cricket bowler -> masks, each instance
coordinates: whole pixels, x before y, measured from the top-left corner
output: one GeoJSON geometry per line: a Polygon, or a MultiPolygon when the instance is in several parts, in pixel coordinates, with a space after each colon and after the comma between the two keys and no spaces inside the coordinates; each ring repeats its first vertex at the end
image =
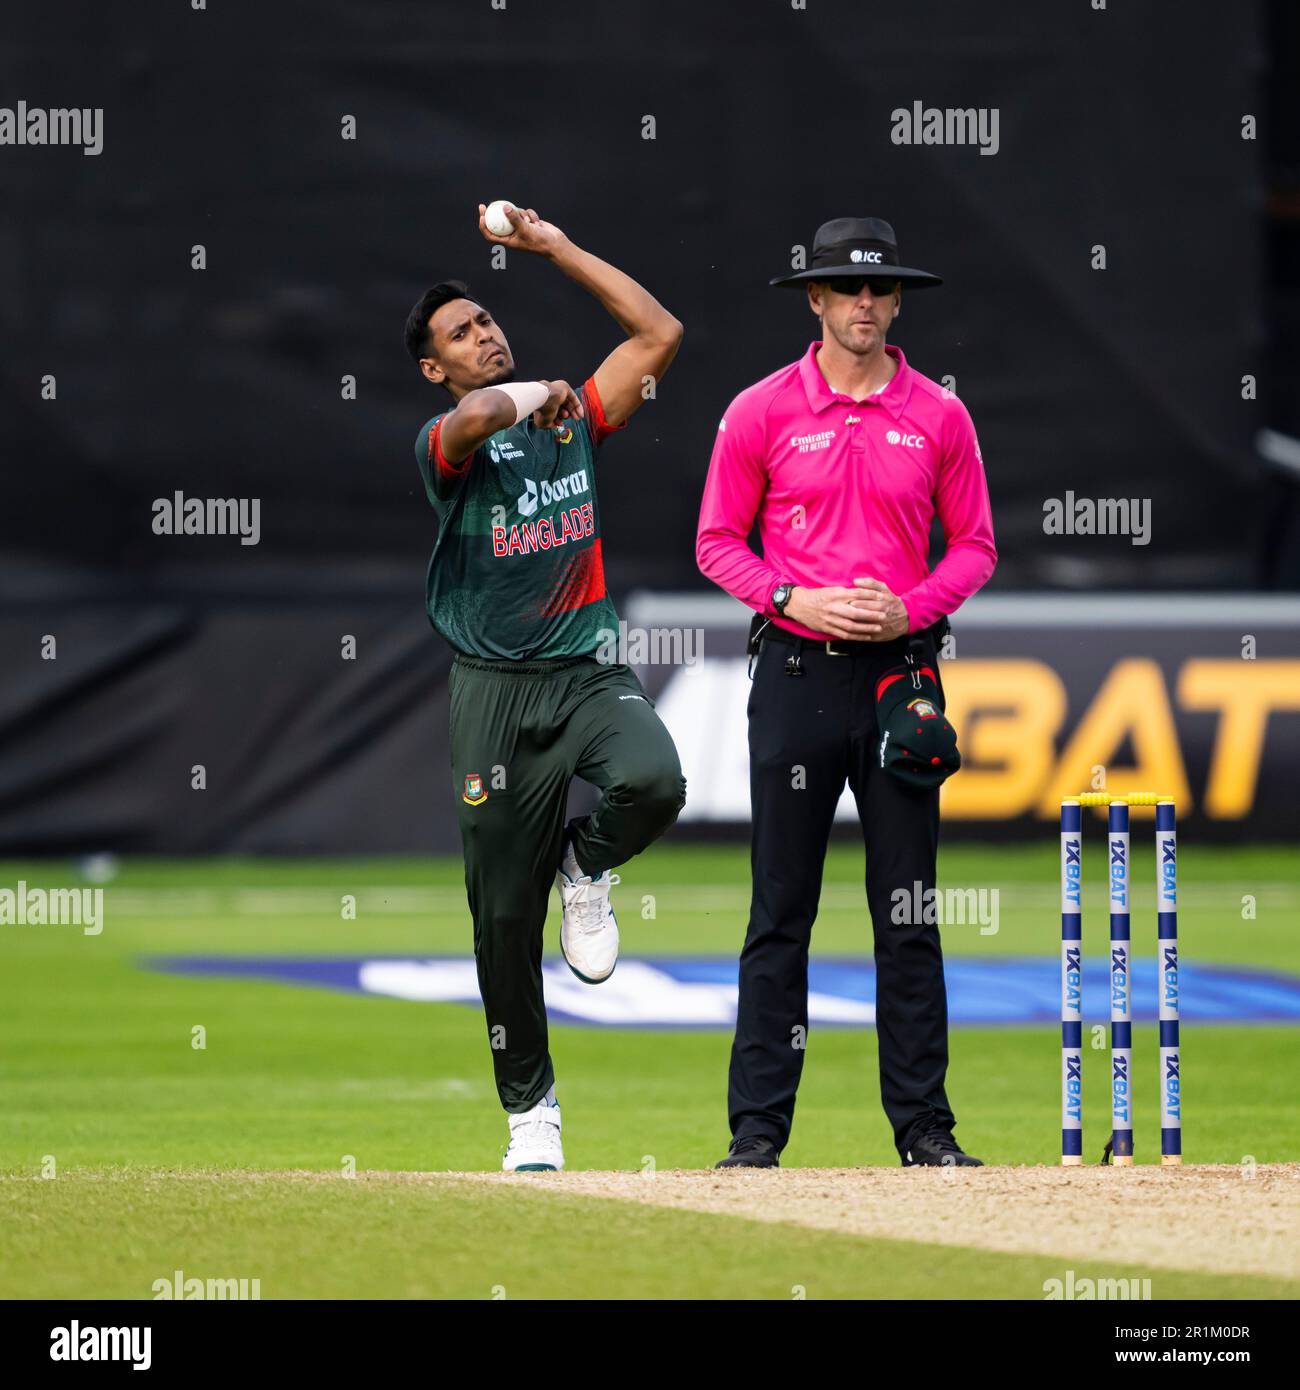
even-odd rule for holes
{"type": "Polygon", "coordinates": [[[752,684],[748,707],[752,820],[752,901],[739,970],[739,1002],[727,1097],[733,1142],[719,1168],[774,1167],[789,1137],[804,1057],[808,1023],[808,952],[832,821],[847,782],[855,801],[866,850],[866,890],[873,926],[881,1096],[904,1165],[976,1165],[957,1143],[945,1086],[948,1061],[947,1007],[939,929],[931,912],[898,911],[898,903],[934,902],[941,782],[961,765],[954,732],[946,721],[937,649],[949,614],[988,580],[996,562],[987,482],[971,416],[957,397],[911,367],[887,338],[906,294],[942,283],[934,274],[901,264],[893,227],[879,218],[838,218],[818,228],[807,268],[770,282],[802,293],[821,330],[801,357],[742,392],[725,410],[712,454],[699,523],[696,558],[704,574],[755,611],[750,640],[752,684]],[[947,546],[933,571],[928,562],[932,520],[939,519],[947,546]],[[762,554],[747,544],[757,524],[762,554]]]}
{"type": "Polygon", "coordinates": [[[427,610],[432,626],[456,651],[449,678],[452,781],[462,841],[475,956],[499,1097],[509,1119],[506,1171],[549,1171],[563,1168],[560,1113],[548,1040],[541,963],[549,890],[555,882],[562,901],[561,950],[571,971],[589,985],[609,979],[618,958],[618,930],[610,895],[615,869],[665,833],[684,805],[685,786],[675,746],[632,670],[605,659],[620,622],[606,589],[595,483],[597,458],[607,437],[625,425],[669,367],[681,342],[683,326],[632,278],[581,248],[531,209],[507,208],[508,234],[490,232],[480,204],[479,229],[487,241],[546,259],[600,302],[627,336],[577,389],[556,378],[519,380],[505,331],[461,280],[436,283],[413,307],[406,323],[405,344],[427,381],[446,390],[453,405],[424,424],[416,441],[416,459],[440,526],[427,573],[427,610]],[[601,790],[596,810],[565,825],[566,799],[575,775],[601,790]]]}

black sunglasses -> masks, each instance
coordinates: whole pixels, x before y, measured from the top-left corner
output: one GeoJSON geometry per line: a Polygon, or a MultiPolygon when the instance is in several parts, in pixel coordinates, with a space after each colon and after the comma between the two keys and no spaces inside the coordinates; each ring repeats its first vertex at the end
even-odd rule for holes
{"type": "Polygon", "coordinates": [[[825,282],[835,293],[854,296],[860,295],[863,285],[869,285],[872,297],[885,297],[892,293],[900,282],[895,279],[872,277],[851,278],[847,277],[834,277],[825,282]]]}

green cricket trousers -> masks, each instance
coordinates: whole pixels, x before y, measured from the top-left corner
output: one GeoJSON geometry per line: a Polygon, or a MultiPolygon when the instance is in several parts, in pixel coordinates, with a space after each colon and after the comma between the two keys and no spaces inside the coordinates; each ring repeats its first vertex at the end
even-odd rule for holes
{"type": "Polygon", "coordinates": [[[632,670],[585,657],[532,662],[494,661],[458,654],[450,674],[450,721],[453,787],[462,839],[477,970],[500,1100],[509,1113],[531,1110],[553,1084],[541,969],[544,924],[561,857],[569,783],[577,775],[603,793],[596,811],[569,824],[576,857],[584,872],[596,876],[641,852],[673,823],[685,802],[685,785],[674,743],[632,670]]]}

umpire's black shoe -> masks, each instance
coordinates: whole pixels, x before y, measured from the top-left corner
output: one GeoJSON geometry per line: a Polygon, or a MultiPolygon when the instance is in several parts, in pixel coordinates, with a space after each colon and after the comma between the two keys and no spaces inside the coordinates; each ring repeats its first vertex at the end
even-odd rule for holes
{"type": "Polygon", "coordinates": [[[927,1126],[918,1128],[910,1138],[909,1145],[903,1157],[903,1166],[984,1166],[981,1160],[965,1153],[956,1142],[950,1131],[935,1122],[927,1126]]]}
{"type": "Polygon", "coordinates": [[[779,1154],[774,1142],[764,1136],[745,1136],[733,1140],[727,1156],[716,1164],[715,1168],[779,1168],[779,1154]]]}

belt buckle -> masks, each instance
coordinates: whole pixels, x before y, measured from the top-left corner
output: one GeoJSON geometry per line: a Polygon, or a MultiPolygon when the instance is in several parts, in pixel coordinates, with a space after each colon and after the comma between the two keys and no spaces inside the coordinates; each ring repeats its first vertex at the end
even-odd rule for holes
{"type": "Polygon", "coordinates": [[[834,657],[843,657],[849,654],[836,651],[834,649],[838,639],[828,639],[825,644],[826,650],[828,655],[834,657]]]}

